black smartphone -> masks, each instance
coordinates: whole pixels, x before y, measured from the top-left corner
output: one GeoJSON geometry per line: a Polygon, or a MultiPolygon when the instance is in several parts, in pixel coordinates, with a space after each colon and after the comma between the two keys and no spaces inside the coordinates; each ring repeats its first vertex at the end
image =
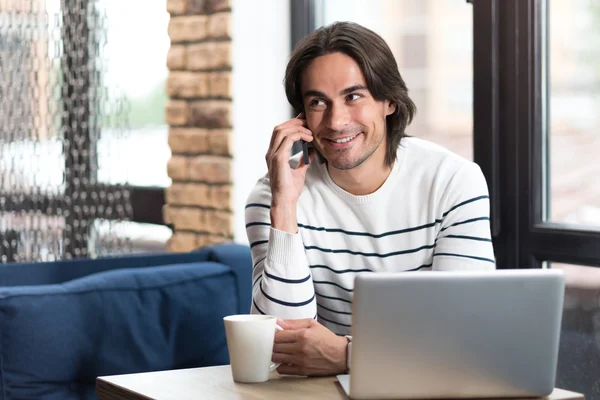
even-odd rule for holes
{"type": "Polygon", "coordinates": [[[304,164],[308,165],[310,162],[309,156],[308,143],[305,141],[303,140],[301,141],[302,147],[304,162],[304,164]]]}
{"type": "MultiPolygon", "coordinates": [[[[305,140],[301,140],[302,149],[303,153],[304,164],[307,165],[310,163],[309,152],[308,144],[305,140]]],[[[303,110],[296,118],[305,119],[303,110]]]]}

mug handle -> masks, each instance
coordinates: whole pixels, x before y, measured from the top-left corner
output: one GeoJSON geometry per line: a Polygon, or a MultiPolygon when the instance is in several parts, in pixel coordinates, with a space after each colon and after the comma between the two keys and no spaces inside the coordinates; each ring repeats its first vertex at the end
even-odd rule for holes
{"type": "MultiPolygon", "coordinates": [[[[282,363],[277,363],[271,362],[270,369],[269,368],[270,372],[271,372],[275,371],[281,364],[282,363]]],[[[281,331],[284,330],[284,329],[280,327],[280,326],[276,324],[275,326],[275,330],[277,331],[281,331]]]]}

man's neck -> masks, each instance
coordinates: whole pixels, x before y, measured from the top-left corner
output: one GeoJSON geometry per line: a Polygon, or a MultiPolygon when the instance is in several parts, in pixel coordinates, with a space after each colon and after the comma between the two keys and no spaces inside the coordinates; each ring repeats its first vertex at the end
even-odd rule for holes
{"type": "Polygon", "coordinates": [[[388,166],[384,163],[381,163],[379,168],[375,168],[367,162],[349,170],[340,170],[327,166],[329,174],[334,183],[346,191],[356,196],[367,195],[375,192],[382,186],[392,171],[393,165],[388,166]]]}

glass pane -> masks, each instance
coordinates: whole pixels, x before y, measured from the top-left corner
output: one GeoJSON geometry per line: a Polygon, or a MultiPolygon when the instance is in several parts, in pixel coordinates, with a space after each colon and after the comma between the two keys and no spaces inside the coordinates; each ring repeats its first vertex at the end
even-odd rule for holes
{"type": "Polygon", "coordinates": [[[171,181],[167,174],[166,165],[171,155],[168,144],[168,128],[165,121],[165,107],[167,96],[165,90],[165,84],[168,72],[166,65],[166,58],[170,43],[168,32],[169,15],[166,9],[166,0],[157,1],[135,0],[120,1],[98,0],[97,7],[99,11],[106,19],[106,43],[102,51],[107,60],[105,69],[104,84],[109,91],[108,95],[115,105],[112,110],[105,110],[102,136],[98,144],[98,180],[109,183],[127,183],[137,186],[169,186],[171,181]],[[131,20],[135,20],[134,27],[131,20]]]}
{"type": "Polygon", "coordinates": [[[66,225],[64,216],[56,215],[44,215],[38,212],[8,212],[0,213],[0,264],[11,262],[17,262],[36,261],[40,262],[55,261],[62,258],[64,253],[64,233],[66,225]]]}
{"type": "Polygon", "coordinates": [[[600,163],[598,159],[600,150],[600,2],[593,0],[551,1],[549,3],[549,69],[550,99],[549,103],[550,145],[550,197],[549,218],[554,222],[568,223],[600,227],[600,186],[594,183],[600,172],[600,163]]]}
{"type": "Polygon", "coordinates": [[[167,243],[172,234],[171,230],[168,226],[121,221],[95,220],[94,225],[94,234],[91,241],[91,246],[93,246],[93,251],[98,257],[107,256],[113,256],[121,254],[167,252],[167,243]],[[122,248],[118,249],[117,244],[122,244],[122,248]]]}
{"type": "Polygon", "coordinates": [[[552,263],[551,267],[564,270],[566,285],[563,318],[556,386],[565,389],[583,393],[587,399],[594,399],[600,397],[600,342],[600,268],[564,264],[552,263]]]}
{"type": "Polygon", "coordinates": [[[467,158],[472,160],[473,147],[472,133],[473,129],[472,110],[472,7],[463,0],[369,0],[325,0],[323,4],[323,23],[326,25],[336,21],[353,21],[373,30],[385,39],[395,56],[402,76],[408,87],[410,96],[417,106],[417,117],[407,129],[407,134],[435,142],[467,158]]]}
{"type": "Polygon", "coordinates": [[[64,191],[65,158],[61,130],[62,98],[61,93],[63,81],[60,66],[62,51],[60,9],[59,0],[49,0],[45,2],[0,2],[0,193],[57,196],[64,191]]]}

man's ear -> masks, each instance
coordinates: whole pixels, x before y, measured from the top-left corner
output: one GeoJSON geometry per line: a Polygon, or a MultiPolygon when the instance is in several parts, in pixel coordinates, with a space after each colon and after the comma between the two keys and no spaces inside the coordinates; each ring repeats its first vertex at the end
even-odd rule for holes
{"type": "Polygon", "coordinates": [[[392,114],[396,111],[396,105],[395,103],[388,100],[386,100],[385,103],[386,110],[385,111],[386,116],[388,116],[392,114]]]}

